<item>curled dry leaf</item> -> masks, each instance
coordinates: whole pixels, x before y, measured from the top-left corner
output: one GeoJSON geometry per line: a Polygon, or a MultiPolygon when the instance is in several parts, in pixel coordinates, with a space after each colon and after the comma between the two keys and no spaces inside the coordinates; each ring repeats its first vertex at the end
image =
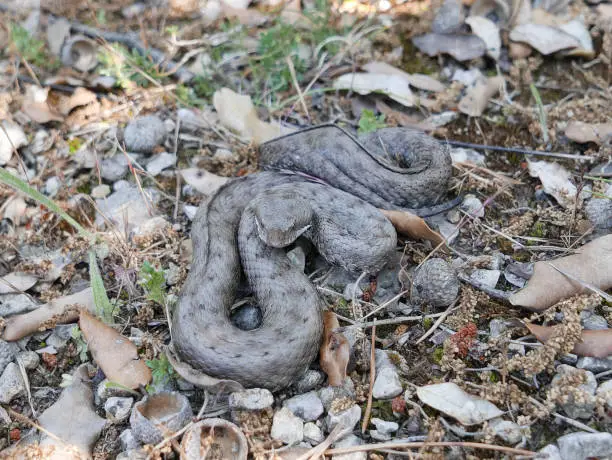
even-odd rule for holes
{"type": "Polygon", "coordinates": [[[16,272],[12,272],[3,277],[0,277],[0,294],[14,293],[19,292],[26,291],[35,285],[38,280],[36,276],[26,273],[16,272]]]}
{"type": "Polygon", "coordinates": [[[447,54],[459,61],[468,61],[483,56],[486,51],[486,46],[484,41],[479,37],[475,35],[447,34],[440,34],[430,33],[424,35],[413,37],[413,44],[421,51],[432,57],[441,54],[447,54]]]}
{"type": "Polygon", "coordinates": [[[193,167],[195,168],[182,169],[180,172],[185,181],[201,193],[208,196],[213,194],[222,186],[230,180],[229,178],[216,175],[203,169],[193,167]]]}
{"type": "Polygon", "coordinates": [[[471,28],[473,33],[482,39],[486,45],[486,54],[497,61],[499,59],[501,50],[501,40],[499,28],[494,22],[487,18],[479,16],[470,16],[465,21],[471,28]]]}
{"type": "Polygon", "coordinates": [[[39,420],[40,425],[48,432],[53,433],[57,438],[43,435],[40,445],[44,447],[53,446],[55,450],[52,456],[46,458],[63,459],[75,459],[90,458],[94,443],[98,438],[106,422],[104,418],[97,415],[93,402],[93,392],[90,386],[91,380],[87,371],[87,364],[83,364],[73,373],[71,385],[63,390],[60,398],[40,415],[39,420]]]}
{"type": "Polygon", "coordinates": [[[416,240],[422,239],[429,241],[436,246],[445,242],[444,238],[441,235],[430,228],[422,218],[408,212],[392,210],[381,210],[381,211],[393,225],[398,233],[402,234],[416,240]]]}
{"type": "Polygon", "coordinates": [[[97,100],[96,94],[82,87],[78,87],[73,94],[67,97],[61,97],[59,104],[59,110],[62,115],[68,115],[71,111],[77,107],[87,105],[97,100]]]}
{"type": "Polygon", "coordinates": [[[551,26],[531,23],[519,25],[511,31],[509,36],[510,40],[518,42],[523,42],[528,44],[542,54],[547,55],[566,49],[580,47],[580,42],[573,36],[557,28],[551,26]]]}
{"type": "Polygon", "coordinates": [[[446,88],[441,82],[427,75],[421,74],[410,74],[387,63],[380,61],[372,61],[362,66],[363,69],[370,73],[390,75],[397,75],[405,79],[408,84],[416,88],[428,91],[439,92],[444,91],[446,88]]]}
{"type": "Polygon", "coordinates": [[[135,345],[116,331],[116,330],[97,319],[83,309],[80,313],[79,323],[83,336],[94,359],[109,380],[132,389],[136,389],[151,382],[151,370],[139,356],[135,345]]]}
{"type": "Polygon", "coordinates": [[[70,323],[76,321],[79,316],[79,309],[83,308],[93,312],[95,309],[92,290],[90,287],[74,294],[55,299],[31,312],[11,317],[6,319],[5,329],[2,334],[2,339],[8,341],[15,341],[35,332],[41,330],[49,329],[54,327],[58,324],[70,323]]]}
{"type": "Polygon", "coordinates": [[[586,123],[577,121],[569,122],[565,130],[565,135],[570,139],[576,142],[581,143],[595,142],[600,145],[606,142],[612,138],[612,123],[586,123]]]}
{"type": "Polygon", "coordinates": [[[559,29],[575,38],[579,42],[579,46],[575,49],[570,50],[567,54],[571,56],[580,56],[588,59],[592,59],[595,53],[591,36],[583,20],[575,19],[563,24],[558,27],[559,29]]]}
{"type": "Polygon", "coordinates": [[[548,261],[537,261],[534,266],[534,272],[526,287],[511,295],[509,299],[512,305],[521,306],[531,310],[538,311],[545,310],[560,301],[580,293],[593,292],[584,283],[604,291],[612,287],[612,233],[596,239],[580,248],[576,254],[548,261]],[[558,270],[569,275],[561,274],[558,270]]]}
{"type": "Polygon", "coordinates": [[[27,138],[22,128],[17,124],[7,120],[1,122],[0,131],[0,166],[5,165],[12,157],[14,150],[18,149],[22,146],[27,144],[27,138]]]}
{"type": "Polygon", "coordinates": [[[291,130],[283,127],[279,124],[275,123],[268,123],[260,120],[251,99],[248,95],[241,95],[228,88],[222,88],[214,93],[213,98],[213,104],[219,116],[219,120],[223,126],[236,132],[258,145],[272,139],[284,134],[288,134],[291,130]]]}
{"type": "Polygon", "coordinates": [[[27,86],[25,95],[22,104],[22,111],[32,120],[37,123],[46,123],[52,121],[62,121],[63,117],[55,110],[50,107],[47,100],[48,96],[49,88],[40,88],[33,85],[27,86]]]}
{"type": "Polygon", "coordinates": [[[377,73],[350,73],[339,76],[334,82],[333,87],[339,89],[355,91],[359,94],[366,95],[372,93],[382,93],[394,100],[405,106],[410,107],[415,104],[415,99],[407,81],[402,77],[398,75],[392,75],[377,73]]]}
{"type": "Polygon", "coordinates": [[[458,107],[461,112],[471,116],[480,116],[484,111],[490,99],[500,91],[504,83],[504,78],[501,76],[490,77],[490,78],[477,80],[475,84],[467,90],[466,94],[461,100],[458,107]]]}
{"type": "Polygon", "coordinates": [[[467,393],[454,383],[444,383],[422,386],[417,389],[417,395],[421,401],[439,411],[449,415],[456,419],[462,424],[468,426],[478,424],[491,419],[503,415],[503,412],[492,403],[467,393]]]}
{"type": "Polygon", "coordinates": [[[527,161],[530,176],[539,178],[546,193],[554,197],[562,207],[567,208],[575,205],[578,191],[572,180],[572,174],[560,164],[543,161],[531,161],[527,161]]]}
{"type": "MultiPolygon", "coordinates": [[[[581,334],[581,341],[574,346],[572,353],[581,356],[586,356],[600,358],[606,358],[612,355],[612,329],[604,329],[600,330],[583,330],[581,334]]],[[[555,330],[555,326],[542,326],[529,323],[524,324],[532,334],[542,343],[546,343],[555,330]]]]}
{"type": "Polygon", "coordinates": [[[347,375],[347,368],[350,357],[350,346],[348,341],[344,335],[340,332],[334,331],[339,327],[339,323],[335,313],[328,311],[323,311],[323,324],[324,326],[323,339],[320,349],[320,363],[322,370],[328,375],[328,384],[331,386],[341,386],[344,382],[347,375]]]}

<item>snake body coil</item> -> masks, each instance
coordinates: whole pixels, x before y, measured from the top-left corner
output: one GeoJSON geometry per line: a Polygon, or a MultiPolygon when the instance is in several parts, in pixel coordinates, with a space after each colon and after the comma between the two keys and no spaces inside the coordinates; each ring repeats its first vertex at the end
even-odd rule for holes
{"type": "Polygon", "coordinates": [[[306,130],[270,141],[260,147],[260,163],[267,171],[232,180],[200,206],[192,227],[193,253],[192,267],[173,317],[173,350],[182,361],[210,376],[237,381],[245,387],[263,387],[275,390],[288,386],[305,371],[317,354],[322,332],[321,310],[325,305],[306,275],[290,263],[283,248],[300,236],[308,237],[328,261],[352,271],[375,273],[384,265],[396,244],[396,234],[393,227],[377,208],[394,209],[421,208],[437,204],[446,192],[452,166],[448,150],[436,140],[417,131],[393,128],[383,129],[357,140],[334,125],[306,130]],[[262,323],[257,329],[247,331],[237,327],[230,321],[230,308],[238,300],[237,293],[245,277],[262,312],[262,323]]]}

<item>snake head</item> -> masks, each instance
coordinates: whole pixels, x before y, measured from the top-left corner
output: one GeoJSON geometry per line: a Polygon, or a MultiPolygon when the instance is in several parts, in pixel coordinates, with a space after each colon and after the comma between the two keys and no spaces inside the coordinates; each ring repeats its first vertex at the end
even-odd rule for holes
{"type": "Polygon", "coordinates": [[[290,202],[282,197],[274,196],[264,201],[260,202],[258,206],[254,207],[254,212],[258,235],[260,239],[270,246],[276,248],[282,248],[289,245],[311,228],[312,211],[310,207],[306,201],[298,198],[293,197],[290,202]]]}

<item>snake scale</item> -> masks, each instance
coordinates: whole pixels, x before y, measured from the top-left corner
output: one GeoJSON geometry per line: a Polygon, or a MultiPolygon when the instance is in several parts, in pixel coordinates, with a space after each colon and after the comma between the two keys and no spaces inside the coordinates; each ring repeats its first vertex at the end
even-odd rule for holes
{"type": "Polygon", "coordinates": [[[300,131],[260,145],[260,164],[264,171],[230,181],[200,206],[192,226],[193,256],[192,266],[173,316],[171,345],[181,361],[210,376],[237,381],[246,388],[261,387],[276,390],[289,386],[308,368],[317,355],[322,335],[322,311],[324,304],[315,287],[301,270],[291,264],[284,248],[301,236],[308,238],[328,261],[354,272],[377,273],[396,246],[396,230],[378,209],[415,209],[421,215],[434,214],[447,191],[447,183],[451,175],[451,161],[447,146],[420,132],[404,128],[385,128],[356,139],[337,126],[326,125],[300,131]],[[241,330],[230,320],[230,309],[239,299],[239,290],[245,279],[262,313],[261,324],[253,330],[241,330]]]}

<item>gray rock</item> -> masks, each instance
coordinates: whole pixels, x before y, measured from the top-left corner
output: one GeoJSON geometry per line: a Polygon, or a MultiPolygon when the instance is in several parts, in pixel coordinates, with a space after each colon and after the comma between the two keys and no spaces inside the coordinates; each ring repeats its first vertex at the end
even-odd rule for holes
{"type": "Polygon", "coordinates": [[[588,200],[585,206],[585,212],[588,218],[595,227],[603,229],[610,228],[612,227],[612,198],[612,184],[609,184],[605,192],[608,198],[600,197],[595,197],[588,200]]]}
{"type": "Polygon", "coordinates": [[[232,410],[259,410],[271,407],[274,402],[273,394],[269,390],[261,388],[254,388],[232,393],[229,397],[229,405],[232,410]]]}
{"type": "Polygon", "coordinates": [[[122,449],[125,451],[139,448],[141,445],[139,441],[135,437],[131,429],[129,428],[121,433],[119,437],[122,449]]]}
{"type": "Polygon", "coordinates": [[[118,228],[132,230],[153,217],[149,214],[149,209],[154,212],[160,197],[160,192],[152,188],[146,188],[142,191],[138,186],[122,181],[115,182],[114,192],[106,198],[96,200],[96,205],[98,210],[95,223],[99,227],[106,223],[105,217],[118,228]],[[143,196],[143,191],[147,201],[145,202],[143,196]]]}
{"type": "Polygon", "coordinates": [[[597,396],[605,399],[607,406],[612,410],[612,380],[608,380],[600,384],[596,391],[597,396]]]}
{"type": "Polygon", "coordinates": [[[26,388],[18,365],[12,362],[10,362],[6,367],[0,378],[0,403],[7,404],[11,402],[16,397],[24,393],[26,388]]]}
{"type": "Polygon", "coordinates": [[[295,396],[287,400],[283,404],[283,406],[288,408],[295,415],[307,422],[316,420],[323,414],[324,410],[321,400],[315,391],[312,391],[307,393],[295,396]]]}
{"type": "Polygon", "coordinates": [[[317,387],[322,384],[325,379],[325,375],[320,371],[308,369],[298,381],[295,385],[296,389],[298,393],[304,393],[309,391],[317,387]]]}
{"type": "Polygon", "coordinates": [[[461,27],[464,21],[463,6],[461,2],[456,0],[446,0],[438,10],[432,24],[432,32],[443,34],[447,34],[457,32],[461,27]]]}
{"type": "Polygon", "coordinates": [[[184,205],[183,207],[183,211],[189,220],[192,221],[194,218],[199,207],[190,205],[184,205]]]}
{"type": "Polygon", "coordinates": [[[30,370],[35,369],[38,365],[40,361],[40,356],[36,352],[27,350],[29,351],[23,351],[18,353],[16,357],[17,361],[22,363],[25,369],[30,370]]]}
{"type": "Polygon", "coordinates": [[[411,301],[415,304],[422,304],[426,303],[435,307],[444,307],[449,305],[456,299],[459,289],[459,281],[456,273],[452,266],[443,259],[439,258],[432,258],[423,263],[416,272],[414,276],[411,292],[411,301]]]}
{"type": "MultiPolygon", "coordinates": [[[[117,455],[116,460],[146,460],[149,456],[148,452],[141,448],[135,448],[137,449],[132,449],[122,452],[117,455]]],[[[136,6],[135,4],[130,6],[136,6]]]]}
{"type": "Polygon", "coordinates": [[[302,420],[291,412],[287,407],[284,407],[274,414],[272,427],[271,430],[271,437],[284,443],[284,444],[293,445],[297,444],[303,440],[304,436],[303,428],[304,424],[302,420]]]}
{"type": "Polygon", "coordinates": [[[165,278],[167,286],[172,286],[176,284],[179,280],[180,274],[180,267],[177,265],[170,262],[168,268],[164,273],[165,278]]]}
{"type": "Polygon", "coordinates": [[[522,440],[523,436],[521,429],[519,425],[511,421],[507,421],[500,418],[489,420],[489,426],[493,431],[496,436],[503,440],[506,444],[514,445],[518,443],[522,440]]]}
{"type": "Polygon", "coordinates": [[[491,320],[489,324],[490,332],[490,338],[497,338],[504,332],[508,329],[508,325],[506,321],[502,319],[495,318],[491,320]]]}
{"type": "Polygon", "coordinates": [[[469,194],[465,196],[460,208],[472,216],[481,218],[484,217],[485,213],[484,207],[482,202],[474,195],[469,194]]]}
{"type": "Polygon", "coordinates": [[[355,426],[359,421],[361,417],[361,409],[358,405],[354,405],[343,411],[336,413],[332,411],[329,412],[326,418],[326,427],[328,432],[331,432],[338,424],[342,427],[340,436],[343,436],[351,432],[355,426]]]}
{"type": "Polygon", "coordinates": [[[495,288],[499,279],[501,275],[501,270],[474,269],[470,275],[470,278],[478,283],[490,288],[495,288]]]}
{"type": "Polygon", "coordinates": [[[588,458],[597,457],[601,458],[612,455],[612,433],[595,433],[578,432],[565,435],[559,438],[557,441],[562,460],[584,460],[588,458]]]}
{"type": "Polygon", "coordinates": [[[102,178],[110,182],[115,182],[123,178],[126,174],[128,170],[128,161],[126,157],[123,153],[118,153],[109,158],[104,158],[100,163],[100,173],[102,178]]]}
{"type": "MultiPolygon", "coordinates": [[[[477,151],[472,149],[462,148],[453,148],[450,153],[453,163],[463,163],[467,162],[472,163],[476,165],[485,165],[485,156],[477,151]]],[[[458,223],[459,220],[454,221],[448,220],[453,223],[458,223]]],[[[460,217],[459,213],[456,214],[460,217]]]]}
{"type": "Polygon", "coordinates": [[[2,373],[9,363],[13,361],[18,351],[18,346],[14,343],[10,343],[0,339],[0,373],[2,373]]]}
{"type": "Polygon", "coordinates": [[[377,432],[390,435],[394,433],[399,429],[399,425],[395,422],[391,422],[383,420],[379,418],[372,418],[371,423],[375,425],[377,432]]]}
{"type": "Polygon", "coordinates": [[[7,425],[11,423],[12,421],[8,413],[4,408],[0,406],[0,425],[5,424],[3,425],[7,425]]]}
{"type": "Polygon", "coordinates": [[[372,391],[372,394],[375,399],[391,399],[400,394],[403,389],[400,380],[398,372],[395,366],[388,357],[388,355],[383,350],[376,350],[376,376],[372,391]]]}
{"type": "Polygon", "coordinates": [[[543,448],[538,452],[545,455],[547,455],[547,460],[563,460],[560,453],[559,449],[556,445],[552,444],[549,444],[543,448]]]}
{"type": "Polygon", "coordinates": [[[586,318],[582,321],[582,325],[585,330],[601,330],[608,329],[608,324],[605,318],[596,314],[592,314],[586,318]]]}
{"type": "Polygon", "coordinates": [[[213,156],[214,159],[221,161],[232,161],[238,158],[237,157],[232,151],[222,148],[218,148],[213,156]]]}
{"type": "Polygon", "coordinates": [[[575,375],[579,376],[584,375],[587,381],[576,388],[577,395],[569,394],[567,402],[561,404],[561,408],[569,417],[587,419],[591,417],[595,408],[595,400],[594,396],[597,386],[597,382],[592,372],[575,368],[569,365],[561,364],[556,369],[557,373],[553,378],[551,384],[551,388],[556,388],[560,391],[563,391],[563,387],[566,385],[564,377],[575,375]]]}
{"type": "Polygon", "coordinates": [[[168,153],[166,152],[162,152],[154,157],[147,163],[146,168],[149,173],[153,176],[160,175],[161,171],[165,169],[175,165],[177,161],[177,158],[175,154],[168,153]]]}
{"type": "Polygon", "coordinates": [[[306,260],[306,255],[303,247],[297,246],[288,252],[287,251],[287,256],[295,267],[304,272],[306,260]]]}
{"type": "Polygon", "coordinates": [[[162,441],[166,437],[168,432],[174,433],[182,428],[189,423],[193,416],[193,412],[188,399],[183,395],[177,392],[160,392],[155,394],[150,394],[146,396],[140,401],[135,404],[130,416],[130,425],[136,438],[145,444],[156,444],[162,441]]]}
{"type": "MultiPolygon", "coordinates": [[[[354,434],[350,434],[333,443],[333,448],[343,448],[357,446],[363,444],[363,440],[355,435],[354,434]]],[[[367,460],[367,452],[355,452],[344,454],[337,454],[332,456],[332,460],[367,460]]]]}
{"type": "Polygon", "coordinates": [[[320,428],[313,422],[309,422],[304,424],[303,430],[304,440],[308,442],[312,445],[317,445],[323,441],[325,437],[320,428]]]}
{"type": "Polygon", "coordinates": [[[599,373],[607,371],[612,369],[612,357],[603,358],[587,357],[580,357],[577,362],[576,367],[580,369],[585,369],[590,371],[594,373],[599,373]]]}
{"type": "Polygon", "coordinates": [[[24,294],[4,294],[0,296],[0,316],[7,317],[35,310],[40,306],[30,299],[30,297],[24,294]]]}
{"type": "Polygon", "coordinates": [[[45,194],[48,196],[52,198],[56,196],[62,184],[61,180],[56,176],[51,176],[53,177],[48,178],[45,183],[45,194]]]}
{"type": "Polygon", "coordinates": [[[129,417],[133,402],[134,401],[132,397],[111,397],[107,399],[104,405],[106,416],[111,422],[117,424],[122,422],[129,417]]]}
{"type": "Polygon", "coordinates": [[[329,410],[334,400],[342,398],[347,398],[354,399],[355,395],[351,380],[347,377],[343,386],[334,387],[330,386],[322,387],[318,392],[319,397],[321,400],[326,410],[329,410]]]}
{"type": "Polygon", "coordinates": [[[127,151],[146,153],[151,153],[155,147],[163,143],[166,137],[166,129],[162,120],[158,117],[154,115],[150,115],[137,118],[129,122],[124,132],[124,140],[127,151]]]}

